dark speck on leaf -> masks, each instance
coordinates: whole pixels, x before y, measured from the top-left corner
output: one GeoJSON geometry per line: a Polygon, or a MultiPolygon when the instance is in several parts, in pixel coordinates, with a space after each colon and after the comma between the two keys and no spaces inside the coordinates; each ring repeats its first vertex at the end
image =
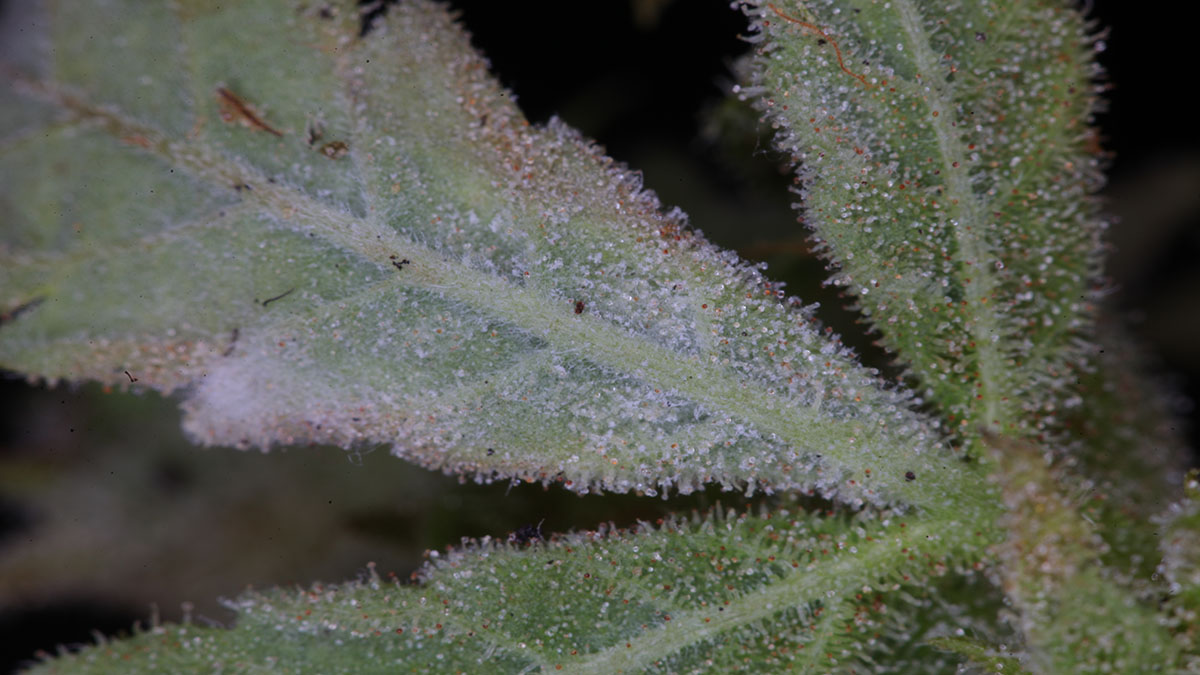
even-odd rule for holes
{"type": "Polygon", "coordinates": [[[223,353],[223,356],[229,357],[233,352],[239,337],[240,332],[238,327],[234,327],[231,332],[231,336],[229,344],[227,348],[223,353]]]}
{"type": "Polygon", "coordinates": [[[309,121],[306,128],[306,140],[309,146],[313,146],[324,137],[324,126],[318,121],[309,121]]]}
{"type": "Polygon", "coordinates": [[[295,287],[280,294],[262,301],[262,306],[265,307],[269,304],[278,300],[280,300],[286,297],[295,291],[295,287]]]}
{"type": "Polygon", "coordinates": [[[906,481],[911,481],[915,480],[916,477],[914,472],[910,470],[911,471],[906,471],[905,476],[906,481]]]}
{"type": "Polygon", "coordinates": [[[387,1],[358,0],[360,20],[360,25],[359,38],[365,37],[373,28],[376,21],[387,13],[389,4],[394,4],[395,0],[387,1]]]}
{"type": "Polygon", "coordinates": [[[541,531],[541,526],[544,521],[544,519],[535,526],[527,524],[520,527],[508,536],[508,543],[528,544],[533,541],[544,540],[541,531]]]}
{"type": "Polygon", "coordinates": [[[0,313],[0,326],[16,319],[20,316],[38,307],[46,299],[43,297],[38,297],[20,305],[5,313],[0,313]]]}

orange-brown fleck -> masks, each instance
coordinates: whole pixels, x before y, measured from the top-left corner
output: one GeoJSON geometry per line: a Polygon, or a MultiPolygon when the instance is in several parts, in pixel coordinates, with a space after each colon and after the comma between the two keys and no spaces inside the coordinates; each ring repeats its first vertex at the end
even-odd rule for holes
{"type": "Polygon", "coordinates": [[[218,101],[219,113],[222,120],[227,123],[237,122],[250,128],[268,132],[273,135],[283,137],[283,133],[269,124],[255,111],[253,107],[236,94],[224,86],[217,88],[216,93],[218,101]]]}

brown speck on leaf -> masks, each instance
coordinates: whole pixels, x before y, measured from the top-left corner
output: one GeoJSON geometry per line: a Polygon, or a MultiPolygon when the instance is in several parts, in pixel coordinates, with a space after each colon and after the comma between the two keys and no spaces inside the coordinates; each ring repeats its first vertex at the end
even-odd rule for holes
{"type": "Polygon", "coordinates": [[[916,477],[914,472],[910,470],[911,471],[906,471],[905,476],[906,481],[911,481],[915,480],[916,477]]]}
{"type": "Polygon", "coordinates": [[[577,314],[582,314],[585,308],[585,305],[583,301],[576,301],[574,307],[574,312],[577,314]]]}
{"type": "Polygon", "coordinates": [[[331,159],[340,159],[348,154],[348,146],[345,142],[339,141],[332,141],[321,146],[320,151],[323,155],[331,159]]]}
{"type": "Polygon", "coordinates": [[[216,89],[220,118],[227,123],[237,123],[250,128],[267,132],[276,136],[283,137],[283,133],[269,124],[257,113],[253,107],[228,88],[221,86],[216,89]]]}
{"type": "Polygon", "coordinates": [[[139,134],[132,134],[121,137],[121,141],[127,144],[149,149],[153,148],[151,141],[144,136],[139,134]]]}

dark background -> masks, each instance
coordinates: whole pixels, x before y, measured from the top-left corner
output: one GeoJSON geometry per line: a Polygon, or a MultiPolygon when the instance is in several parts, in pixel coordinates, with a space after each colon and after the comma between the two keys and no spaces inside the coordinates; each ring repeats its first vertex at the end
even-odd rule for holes
{"type": "MultiPolygon", "coordinates": [[[[153,602],[164,619],[179,620],[189,599],[196,621],[228,622],[230,616],[213,598],[234,595],[248,583],[263,585],[354,578],[368,559],[405,577],[420,564],[422,550],[456,544],[461,536],[499,536],[541,521],[546,532],[654,517],[671,509],[743,502],[740,497],[711,493],[672,502],[627,497],[583,498],[541,488],[467,485],[411,467],[382,450],[355,454],[324,448],[297,449],[271,455],[189,447],[180,435],[175,402],[152,395],[103,394],[95,387],[33,388],[10,376],[0,381],[0,673],[39,648],[89,640],[92,628],[115,634],[148,619],[153,602]]],[[[453,1],[495,71],[535,123],[557,114],[642,174],[667,205],[681,205],[710,239],[770,265],[769,277],[788,280],[788,292],[822,304],[825,318],[851,341],[857,331],[835,293],[820,286],[824,266],[809,255],[785,189],[790,180],[751,123],[722,102],[733,61],[746,50],[743,18],[719,0],[616,0],[564,3],[453,1]]],[[[1100,59],[1107,70],[1109,111],[1099,117],[1105,148],[1113,153],[1105,195],[1113,216],[1112,305],[1159,360],[1173,389],[1194,400],[1200,380],[1200,267],[1200,136],[1181,92],[1192,83],[1192,28],[1187,21],[1144,3],[1102,2],[1091,13],[1108,32],[1100,59]]],[[[863,358],[879,366],[887,357],[860,341],[863,358]]],[[[1192,426],[1191,446],[1200,447],[1192,426]]]]}

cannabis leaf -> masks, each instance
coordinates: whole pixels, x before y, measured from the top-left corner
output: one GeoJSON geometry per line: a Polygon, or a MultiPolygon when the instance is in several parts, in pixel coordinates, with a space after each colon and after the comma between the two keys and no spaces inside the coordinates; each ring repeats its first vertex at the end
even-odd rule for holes
{"type": "Polygon", "coordinates": [[[977,440],[979,427],[995,433],[1048,433],[1062,423],[1055,415],[1076,397],[1075,372],[1086,359],[1085,341],[1091,336],[1102,223],[1089,196],[1099,183],[1094,130],[1088,125],[1095,106],[1093,50],[1080,14],[1064,3],[975,3],[950,7],[908,0],[867,4],[825,0],[803,3],[783,1],[746,7],[767,40],[752,66],[753,83],[742,95],[753,95],[779,132],[777,145],[799,164],[804,216],[825,254],[839,266],[832,280],[857,297],[859,307],[929,397],[940,405],[953,428],[977,440]]]}
{"type": "Polygon", "coordinates": [[[1155,421],[1106,417],[1129,393],[1118,377],[1086,372],[1100,224],[1087,197],[1097,181],[1086,122],[1092,109],[1089,43],[1077,12],[1040,2],[945,8],[911,0],[859,6],[836,2],[745,4],[760,44],[747,87],[780,131],[780,145],[799,165],[805,215],[863,311],[907,366],[921,397],[887,385],[756,269],[712,245],[642,187],[640,178],[557,121],[531,127],[443,8],[424,0],[390,4],[250,2],[221,7],[198,0],[154,4],[121,1],[38,5],[0,27],[0,208],[0,365],[40,378],[182,393],[187,433],[201,443],[265,448],[295,443],[384,444],[415,462],[468,476],[561,483],[574,491],[688,492],[705,483],[787,493],[758,515],[717,514],[522,543],[474,542],[432,561],[410,587],[380,581],[243,595],[232,630],[157,625],[127,641],[95,646],[42,669],[312,669],[329,672],[401,665],[414,670],[575,670],[595,672],[873,668],[881,655],[894,667],[949,671],[964,657],[990,667],[1105,672],[1168,668],[1195,656],[1193,502],[1178,503],[1162,568],[1175,593],[1163,618],[1136,554],[1147,538],[1122,538],[1130,520],[1156,510],[1151,498],[1125,510],[1081,508],[1062,487],[1075,479],[1058,460],[1076,451],[1082,475],[1099,482],[1136,467],[1141,487],[1171,484],[1172,459],[1106,458],[1107,448],[1135,449],[1139,439],[1103,431],[1106,420],[1159,432],[1155,421]],[[951,569],[968,589],[938,595],[939,578],[951,569]],[[843,504],[805,512],[804,494],[835,498],[843,504]],[[1067,420],[1096,437],[1061,445],[1067,420]],[[1016,636],[997,625],[1002,589],[1016,636]],[[999,562],[983,582],[984,554],[999,562]],[[1086,408],[1078,392],[1101,391],[1086,408]]]}
{"type": "MultiPolygon", "coordinates": [[[[931,527],[884,514],[830,517],[792,506],[761,514],[717,514],[621,531],[608,530],[572,535],[520,550],[486,541],[432,561],[418,588],[381,580],[373,573],[358,583],[290,591],[249,592],[231,605],[239,614],[237,625],[229,630],[190,625],[153,627],[130,640],[93,646],[34,672],[95,672],[208,667],[244,672],[264,668],[341,672],[396,668],[433,672],[552,672],[727,671],[756,672],[789,668],[804,672],[840,670],[863,662],[862,643],[913,632],[914,625],[898,626],[892,615],[921,604],[911,596],[912,578],[944,573],[951,564],[943,541],[931,527]]],[[[925,672],[952,667],[952,660],[926,649],[912,665],[925,672]]]]}
{"type": "Polygon", "coordinates": [[[854,501],[942,504],[972,481],[943,448],[931,422],[907,410],[907,396],[885,386],[751,266],[712,246],[642,188],[636,174],[613,162],[560,123],[531,128],[442,8],[419,1],[392,8],[360,39],[360,16],[353,6],[314,6],[293,13],[268,2],[217,8],[186,2],[177,5],[51,6],[27,28],[50,27],[49,41],[5,66],[22,117],[6,126],[0,157],[6,215],[2,306],[11,318],[0,330],[0,363],[42,379],[94,379],[111,385],[185,391],[186,429],[198,442],[246,447],[301,443],[386,444],[418,463],[469,475],[561,482],[574,490],[688,491],[703,483],[812,490],[854,501]]]}

